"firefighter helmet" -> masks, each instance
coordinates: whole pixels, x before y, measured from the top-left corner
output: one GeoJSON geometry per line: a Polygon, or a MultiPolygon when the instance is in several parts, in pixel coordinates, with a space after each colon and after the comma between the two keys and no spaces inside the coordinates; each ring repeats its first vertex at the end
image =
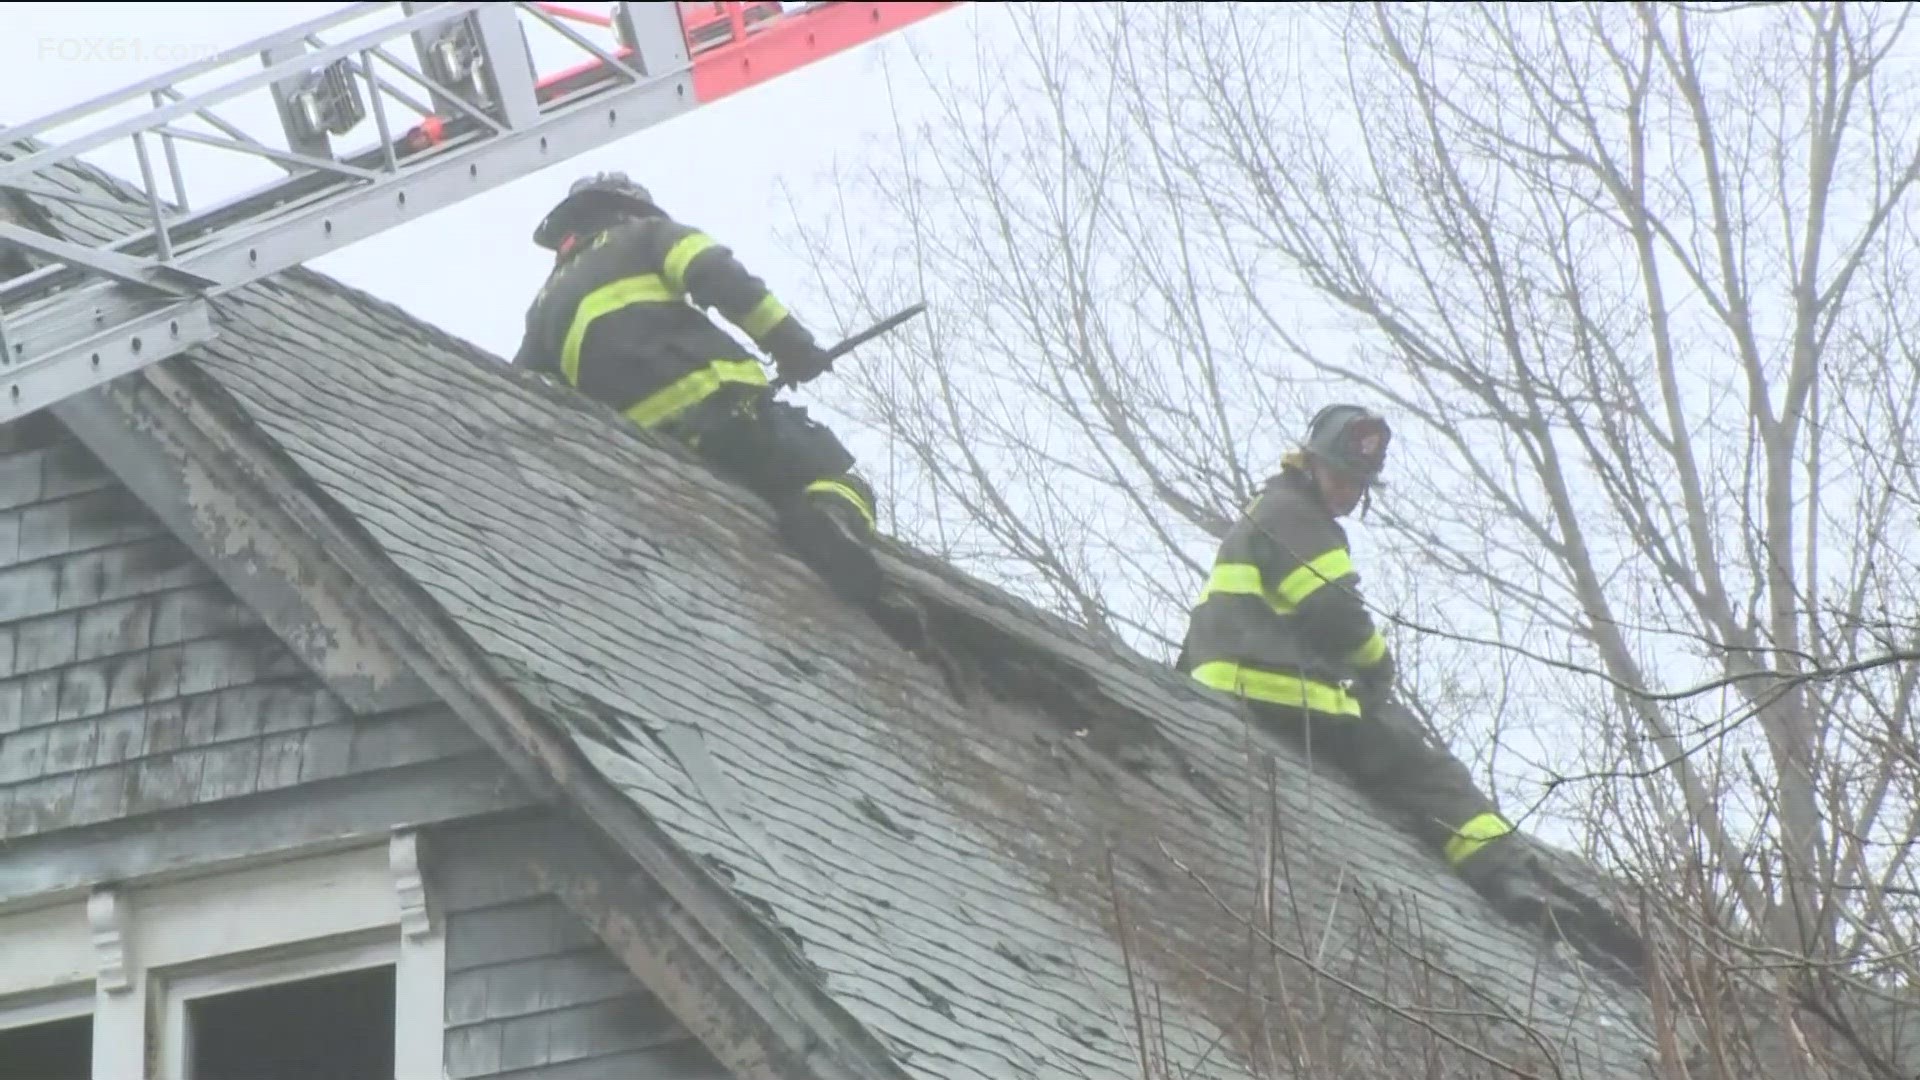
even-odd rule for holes
{"type": "Polygon", "coordinates": [[[549,250],[557,250],[563,238],[584,220],[608,209],[629,209],[641,211],[658,211],[649,189],[631,180],[623,171],[597,174],[576,180],[569,188],[567,195],[552,208],[536,229],[533,238],[536,244],[549,250]]]}
{"type": "Polygon", "coordinates": [[[1322,408],[1311,421],[1304,449],[1309,456],[1363,482],[1372,483],[1383,472],[1387,450],[1391,439],[1391,430],[1385,419],[1359,405],[1333,404],[1322,408]]]}

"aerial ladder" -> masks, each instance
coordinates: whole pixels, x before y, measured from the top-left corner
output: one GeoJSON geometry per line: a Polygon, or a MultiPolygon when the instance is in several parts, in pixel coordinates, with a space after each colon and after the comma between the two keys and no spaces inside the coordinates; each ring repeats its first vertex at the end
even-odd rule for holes
{"type": "Polygon", "coordinates": [[[0,263],[17,269],[0,282],[0,422],[17,418],[214,339],[210,300],[958,6],[948,2],[615,2],[605,15],[555,2],[495,2],[357,3],[17,127],[0,127],[0,202],[17,192],[35,200],[85,202],[60,175],[92,152],[130,147],[137,177],[121,181],[136,197],[109,208],[140,226],[97,243],[58,238],[0,216],[0,263]],[[188,158],[190,146],[270,164],[274,174],[258,187],[201,204],[193,195],[232,173],[232,165],[188,158]],[[545,29],[565,55],[537,58],[529,29],[545,29]],[[188,91],[184,86],[209,76],[224,79],[217,87],[188,91]],[[356,149],[342,144],[356,128],[368,135],[356,149]],[[78,131],[55,143],[48,132],[78,131]]]}

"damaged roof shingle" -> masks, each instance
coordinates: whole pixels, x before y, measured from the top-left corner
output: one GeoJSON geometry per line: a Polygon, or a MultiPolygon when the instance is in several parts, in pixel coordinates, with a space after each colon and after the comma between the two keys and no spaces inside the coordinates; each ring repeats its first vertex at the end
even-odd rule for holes
{"type": "MultiPolygon", "coordinates": [[[[1541,1054],[1588,1078],[1646,1076],[1645,1003],[1512,928],[1350,788],[1275,745],[1252,755],[1245,726],[1217,699],[1139,657],[1118,656],[1066,625],[906,552],[888,563],[923,605],[959,687],[825,591],[778,543],[761,506],[613,417],[377,300],[300,270],[220,301],[221,339],[190,356],[479,648],[526,701],[564,723],[595,766],[789,941],[838,1003],[893,1048],[908,1075],[946,1080],[1140,1075],[1136,1007],[1150,1014],[1147,1040],[1177,1075],[1252,1076],[1256,1043],[1294,1061],[1348,1054],[1347,1075],[1423,1074],[1428,1054],[1452,1061],[1443,1076],[1552,1075],[1541,1054]],[[1313,1017],[1302,1031],[1277,1022],[1263,1040],[1251,1037],[1243,1012],[1250,986],[1313,1017]]],[[[101,211],[44,204],[70,237],[127,227],[101,211]]]]}

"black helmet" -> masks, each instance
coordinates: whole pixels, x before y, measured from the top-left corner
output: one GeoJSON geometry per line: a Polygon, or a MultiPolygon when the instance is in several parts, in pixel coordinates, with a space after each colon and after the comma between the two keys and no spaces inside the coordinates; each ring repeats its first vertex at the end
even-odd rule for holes
{"type": "Polygon", "coordinates": [[[1304,451],[1309,455],[1357,479],[1370,483],[1382,473],[1391,436],[1390,428],[1382,417],[1360,406],[1348,404],[1332,404],[1321,409],[1311,421],[1304,451]]]}
{"type": "Polygon", "coordinates": [[[533,239],[536,244],[549,250],[558,250],[561,240],[584,219],[609,209],[630,209],[645,212],[658,210],[649,191],[622,172],[610,172],[581,178],[571,185],[567,194],[544,218],[534,232],[533,239]]]}

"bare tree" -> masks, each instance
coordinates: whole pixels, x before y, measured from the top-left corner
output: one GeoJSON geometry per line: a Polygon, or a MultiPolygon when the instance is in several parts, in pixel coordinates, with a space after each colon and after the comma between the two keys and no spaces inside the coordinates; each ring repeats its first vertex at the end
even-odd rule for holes
{"type": "Polygon", "coordinates": [[[1835,4],[1271,5],[1163,4],[997,5],[972,71],[942,80],[937,109],[844,183],[835,224],[804,230],[825,294],[876,313],[912,294],[934,302],[926,330],[846,373],[846,408],[884,432],[909,463],[888,478],[896,529],[1117,639],[1170,654],[1217,537],[1320,403],[1337,398],[1376,403],[1397,423],[1390,482],[1361,525],[1370,591],[1430,711],[1526,760],[1536,800],[1579,821],[1596,853],[1653,881],[1688,882],[1695,934],[1738,936],[1760,951],[1915,979],[1912,842],[1920,832],[1920,760],[1912,730],[1920,550],[1915,464],[1920,377],[1912,329],[1920,143],[1908,6],[1835,4]]]}
{"type": "Polygon", "coordinates": [[[1092,4],[1019,9],[1011,57],[984,43],[975,84],[944,97],[941,117],[902,135],[897,167],[885,171],[869,166],[835,216],[835,231],[886,223],[886,236],[808,234],[830,296],[855,296],[875,310],[924,293],[934,299],[923,338],[910,336],[892,364],[861,359],[844,378],[854,400],[833,402],[861,414],[905,452],[914,476],[889,483],[901,534],[975,567],[1101,631],[1168,648],[1208,551],[1194,540],[1220,533],[1262,479],[1247,463],[1278,452],[1256,417],[1289,389],[1271,365],[1249,364],[1251,323],[1235,313],[1237,284],[1198,250],[1190,214],[1141,204],[1158,200],[1160,182],[1139,173],[1143,159],[1117,84],[1083,36],[1095,9],[1130,20],[1124,9],[1092,4]],[[1108,106],[1088,112],[1080,99],[1091,78],[1106,81],[1108,106]]]}

